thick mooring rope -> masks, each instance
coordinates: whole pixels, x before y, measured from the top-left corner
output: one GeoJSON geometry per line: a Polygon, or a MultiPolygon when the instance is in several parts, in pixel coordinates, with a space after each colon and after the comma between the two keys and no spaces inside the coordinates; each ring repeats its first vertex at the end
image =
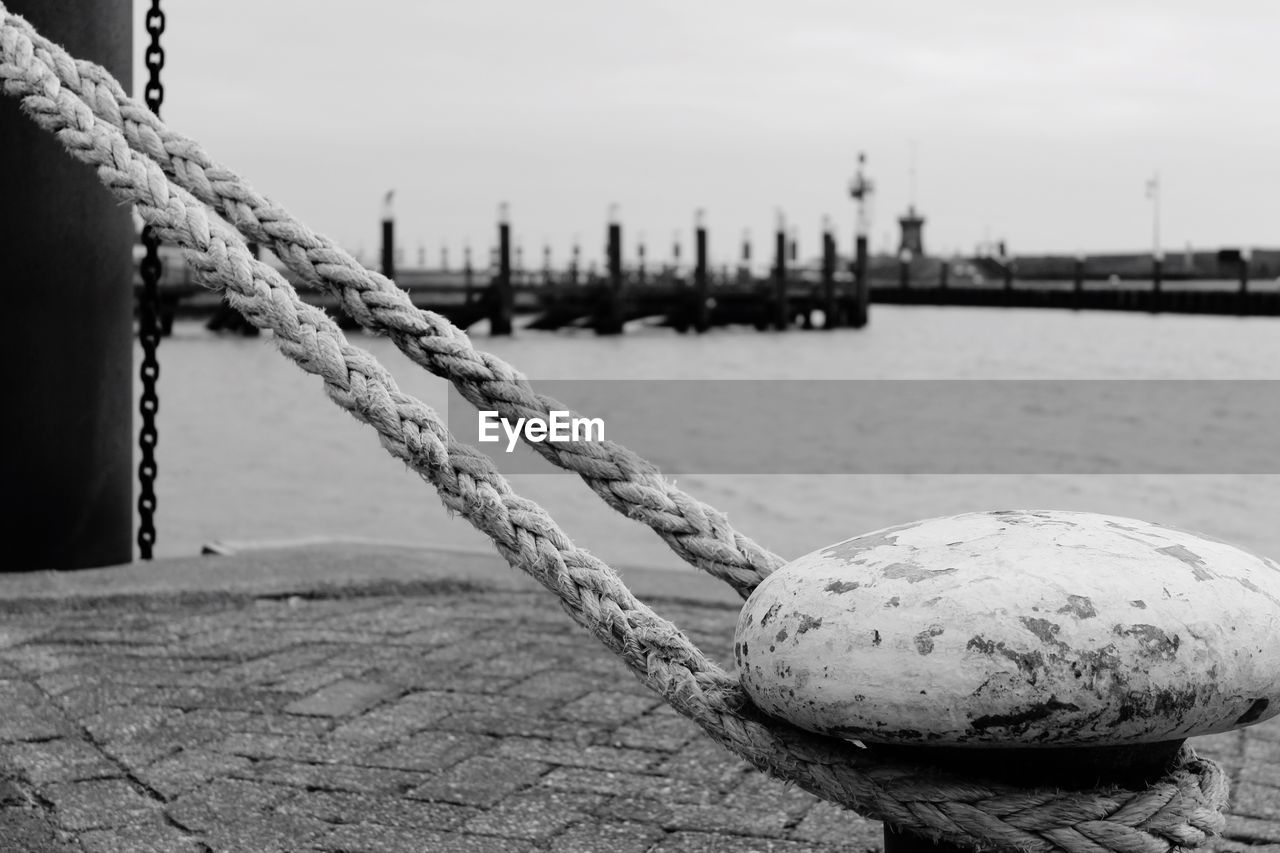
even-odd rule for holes
{"type": "Polygon", "coordinates": [[[575,546],[541,507],[516,495],[485,455],[455,440],[432,410],[399,390],[391,376],[369,353],[351,345],[323,311],[307,305],[277,272],[252,258],[242,239],[188,192],[171,184],[160,166],[130,146],[119,128],[98,120],[87,104],[62,85],[45,52],[37,52],[27,24],[0,5],[0,84],[40,126],[54,133],[73,156],[95,167],[102,182],[120,198],[132,203],[165,240],[181,247],[198,280],[220,292],[255,326],[272,330],[280,350],[306,371],[320,376],[332,401],[375,429],[386,449],[434,485],[446,506],[486,533],[506,560],[557,594],[570,614],[620,657],[634,674],[717,741],[756,766],[820,796],[907,829],[975,848],[1014,848],[1042,853],[1060,849],[1076,853],[1166,853],[1178,847],[1198,847],[1222,828],[1228,789],[1221,769],[1185,748],[1176,767],[1148,789],[1063,792],[990,784],[892,761],[838,740],[813,735],[758,714],[734,677],[704,656],[676,627],[637,600],[608,566],[575,546]]]}
{"type": "MultiPolygon", "coordinates": [[[[97,118],[121,130],[130,147],[159,164],[170,178],[235,226],[246,239],[269,247],[305,283],[334,294],[345,311],[364,328],[385,333],[413,362],[450,381],[477,408],[498,410],[506,419],[547,417],[552,410],[567,410],[566,405],[536,391],[519,371],[496,356],[476,349],[467,334],[441,315],[414,307],[407,293],[384,276],[369,270],[340,248],[255,191],[242,177],[215,162],[198,143],[170,129],[141,102],[129,97],[114,78],[100,66],[75,59],[23,22],[15,25],[32,42],[35,52],[65,86],[91,108],[97,118]]],[[[671,485],[653,465],[625,447],[610,441],[525,442],[555,465],[578,474],[611,508],[652,528],[681,559],[731,585],[745,597],[767,575],[785,561],[734,529],[724,514],[671,485]]]]}

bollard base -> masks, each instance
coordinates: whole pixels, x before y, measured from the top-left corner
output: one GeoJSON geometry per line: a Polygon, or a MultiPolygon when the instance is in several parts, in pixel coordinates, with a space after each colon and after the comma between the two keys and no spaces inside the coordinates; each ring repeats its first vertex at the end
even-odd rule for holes
{"type": "MultiPolygon", "coordinates": [[[[1167,772],[1176,761],[1184,741],[1175,740],[1156,743],[1115,746],[1044,748],[983,748],[907,746],[868,744],[869,749],[900,761],[920,764],[924,774],[930,767],[968,777],[977,785],[986,780],[1017,786],[1083,790],[1108,785],[1137,788],[1152,784],[1167,772]]],[[[970,849],[946,842],[935,842],[930,838],[884,823],[884,853],[971,853],[970,849]]]]}

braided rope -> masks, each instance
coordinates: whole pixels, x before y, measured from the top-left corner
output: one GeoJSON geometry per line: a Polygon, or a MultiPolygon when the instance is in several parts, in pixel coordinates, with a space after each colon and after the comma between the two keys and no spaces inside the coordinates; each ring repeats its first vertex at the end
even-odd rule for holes
{"type": "MultiPolygon", "coordinates": [[[[13,25],[31,41],[42,62],[103,121],[122,131],[131,148],[158,163],[175,183],[212,208],[250,241],[266,245],[306,284],[333,293],[349,316],[368,329],[384,332],[413,362],[448,380],[477,408],[498,410],[506,419],[547,417],[552,410],[567,410],[566,405],[535,391],[523,374],[496,356],[476,350],[469,336],[441,315],[416,308],[407,293],[384,276],[367,269],[340,248],[255,191],[243,178],[217,163],[196,142],[170,129],[141,102],[130,98],[103,67],[75,59],[23,22],[13,25]]],[[[622,445],[609,441],[525,442],[558,467],[577,473],[611,508],[650,527],[686,562],[728,583],[745,597],[758,583],[785,561],[734,529],[725,515],[667,482],[656,467],[622,445]]]]}
{"type": "Polygon", "coordinates": [[[1179,847],[1197,847],[1222,829],[1227,782],[1219,767],[1184,748],[1176,767],[1148,789],[1061,792],[983,783],[888,760],[840,741],[813,735],[759,714],[731,675],[706,658],[678,629],[633,597],[610,567],[575,546],[540,506],[515,494],[487,457],[467,445],[457,443],[429,407],[399,390],[390,374],[367,352],[351,345],[324,312],[306,304],[277,272],[253,259],[243,241],[186,191],[170,184],[159,165],[130,148],[119,129],[99,120],[38,55],[22,21],[0,4],[0,85],[39,126],[53,133],[74,157],[93,166],[104,184],[118,197],[132,203],[165,240],[180,246],[199,280],[225,295],[256,327],[271,329],[281,351],[306,371],[320,376],[332,401],[376,430],[384,447],[432,483],[445,505],[492,538],[501,556],[557,594],[570,615],[619,656],[635,675],[718,742],[754,765],[829,800],[924,835],[975,848],[994,845],[1044,853],[1060,849],[1077,853],[1166,853],[1179,847]]]}

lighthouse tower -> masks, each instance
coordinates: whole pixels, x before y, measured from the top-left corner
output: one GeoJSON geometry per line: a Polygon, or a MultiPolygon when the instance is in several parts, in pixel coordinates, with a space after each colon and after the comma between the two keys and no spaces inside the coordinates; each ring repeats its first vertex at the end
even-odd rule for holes
{"type": "Polygon", "coordinates": [[[910,252],[911,256],[919,257],[924,255],[923,240],[922,234],[925,218],[916,211],[914,204],[911,204],[906,213],[898,219],[901,231],[899,254],[910,252]]]}

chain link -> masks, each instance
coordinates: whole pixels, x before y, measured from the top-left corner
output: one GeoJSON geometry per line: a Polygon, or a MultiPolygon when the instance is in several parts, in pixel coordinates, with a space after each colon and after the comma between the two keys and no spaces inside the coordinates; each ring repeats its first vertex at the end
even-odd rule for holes
{"type": "MultiPolygon", "coordinates": [[[[139,435],[140,460],[138,472],[140,490],[137,505],[139,516],[138,543],[142,560],[152,559],[156,535],[154,518],[157,502],[154,486],[158,471],[155,455],[158,438],[156,419],[159,406],[157,387],[159,368],[157,353],[160,337],[158,285],[162,270],[158,251],[159,241],[149,225],[144,227],[142,236],[145,252],[140,268],[143,287],[139,297],[139,339],[142,350],[140,374],[142,385],[139,406],[142,423],[139,435]]],[[[159,77],[166,57],[159,41],[165,27],[165,16],[160,7],[160,0],[153,0],[146,14],[145,25],[151,39],[144,55],[149,78],[144,91],[147,106],[158,116],[165,91],[159,77]]]]}

